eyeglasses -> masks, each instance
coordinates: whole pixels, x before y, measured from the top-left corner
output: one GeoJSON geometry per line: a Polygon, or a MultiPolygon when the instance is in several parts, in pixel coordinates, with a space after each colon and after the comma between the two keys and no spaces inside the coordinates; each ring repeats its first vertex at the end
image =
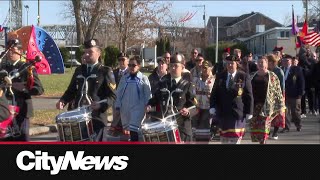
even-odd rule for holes
{"type": "Polygon", "coordinates": [[[163,57],[166,59],[170,59],[170,57],[163,57]]]}
{"type": "Polygon", "coordinates": [[[128,64],[129,67],[133,67],[133,68],[137,66],[136,64],[128,64]]]}
{"type": "Polygon", "coordinates": [[[199,54],[196,52],[192,52],[192,54],[199,54]]]}

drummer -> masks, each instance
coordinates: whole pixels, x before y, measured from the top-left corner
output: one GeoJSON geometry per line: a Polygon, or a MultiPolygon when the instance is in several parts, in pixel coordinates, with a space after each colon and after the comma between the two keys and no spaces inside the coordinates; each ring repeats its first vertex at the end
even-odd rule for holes
{"type": "Polygon", "coordinates": [[[105,126],[100,116],[100,114],[105,112],[108,108],[113,105],[116,96],[115,91],[116,86],[112,69],[110,67],[102,65],[99,61],[101,54],[101,50],[96,39],[92,39],[84,42],[85,52],[85,58],[86,63],[76,68],[68,88],[60,99],[56,104],[56,109],[63,109],[66,104],[75,100],[75,104],[74,108],[77,108],[79,103],[81,107],[87,103],[82,102],[83,98],[82,90],[83,80],[78,78],[82,76],[86,78],[90,76],[94,78],[88,79],[88,90],[87,94],[92,102],[86,102],[91,105],[92,111],[93,128],[96,134],[98,135],[95,140],[98,141],[102,140],[103,129],[105,126]],[[103,103],[97,103],[98,101],[107,99],[107,102],[103,103]]]}
{"type": "MultiPolygon", "coordinates": [[[[147,111],[150,111],[152,106],[159,104],[163,105],[163,101],[166,102],[169,95],[161,93],[160,89],[167,88],[171,92],[178,88],[184,92],[178,93],[173,93],[173,101],[174,109],[177,109],[180,113],[177,118],[177,123],[178,123],[181,140],[186,142],[192,140],[192,129],[191,125],[190,112],[187,108],[195,105],[195,97],[193,93],[193,87],[190,81],[183,79],[182,76],[183,69],[185,68],[183,58],[179,53],[170,58],[169,70],[169,74],[165,75],[159,83],[159,87],[158,92],[148,101],[147,111]]],[[[161,110],[164,111],[166,107],[161,105],[161,110]]]]}

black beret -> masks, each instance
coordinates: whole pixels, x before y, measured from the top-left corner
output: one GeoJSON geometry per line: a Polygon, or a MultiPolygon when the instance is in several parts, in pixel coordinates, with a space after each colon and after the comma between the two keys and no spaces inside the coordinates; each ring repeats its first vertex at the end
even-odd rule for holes
{"type": "Polygon", "coordinates": [[[84,43],[84,48],[87,49],[94,47],[99,47],[98,42],[98,40],[96,39],[89,39],[91,40],[86,40],[84,43]]]}
{"type": "Polygon", "coordinates": [[[228,61],[240,61],[240,58],[236,56],[227,56],[226,59],[228,61]]]}

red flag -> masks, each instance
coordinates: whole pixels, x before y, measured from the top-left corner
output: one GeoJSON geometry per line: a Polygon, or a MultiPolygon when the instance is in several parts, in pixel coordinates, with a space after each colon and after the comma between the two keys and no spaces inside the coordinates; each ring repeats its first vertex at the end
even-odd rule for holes
{"type": "Polygon", "coordinates": [[[303,25],[302,29],[299,33],[299,36],[303,42],[304,37],[308,34],[308,25],[306,19],[303,25]]]}

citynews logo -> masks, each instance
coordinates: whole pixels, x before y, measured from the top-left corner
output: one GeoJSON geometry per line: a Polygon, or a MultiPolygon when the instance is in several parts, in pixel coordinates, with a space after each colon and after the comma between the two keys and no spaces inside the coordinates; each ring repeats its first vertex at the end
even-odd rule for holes
{"type": "Polygon", "coordinates": [[[79,151],[75,157],[72,151],[66,151],[65,156],[59,156],[56,160],[56,156],[49,156],[47,152],[37,151],[34,152],[28,151],[23,151],[18,154],[16,158],[16,163],[19,168],[24,171],[29,171],[33,169],[38,170],[50,170],[50,174],[53,175],[59,174],[60,170],[67,170],[70,163],[72,170],[89,170],[93,168],[96,170],[124,170],[128,165],[128,160],[129,160],[128,156],[103,156],[103,158],[100,156],[84,156],[84,151],[79,151]],[[23,160],[27,157],[27,161],[23,160]]]}

